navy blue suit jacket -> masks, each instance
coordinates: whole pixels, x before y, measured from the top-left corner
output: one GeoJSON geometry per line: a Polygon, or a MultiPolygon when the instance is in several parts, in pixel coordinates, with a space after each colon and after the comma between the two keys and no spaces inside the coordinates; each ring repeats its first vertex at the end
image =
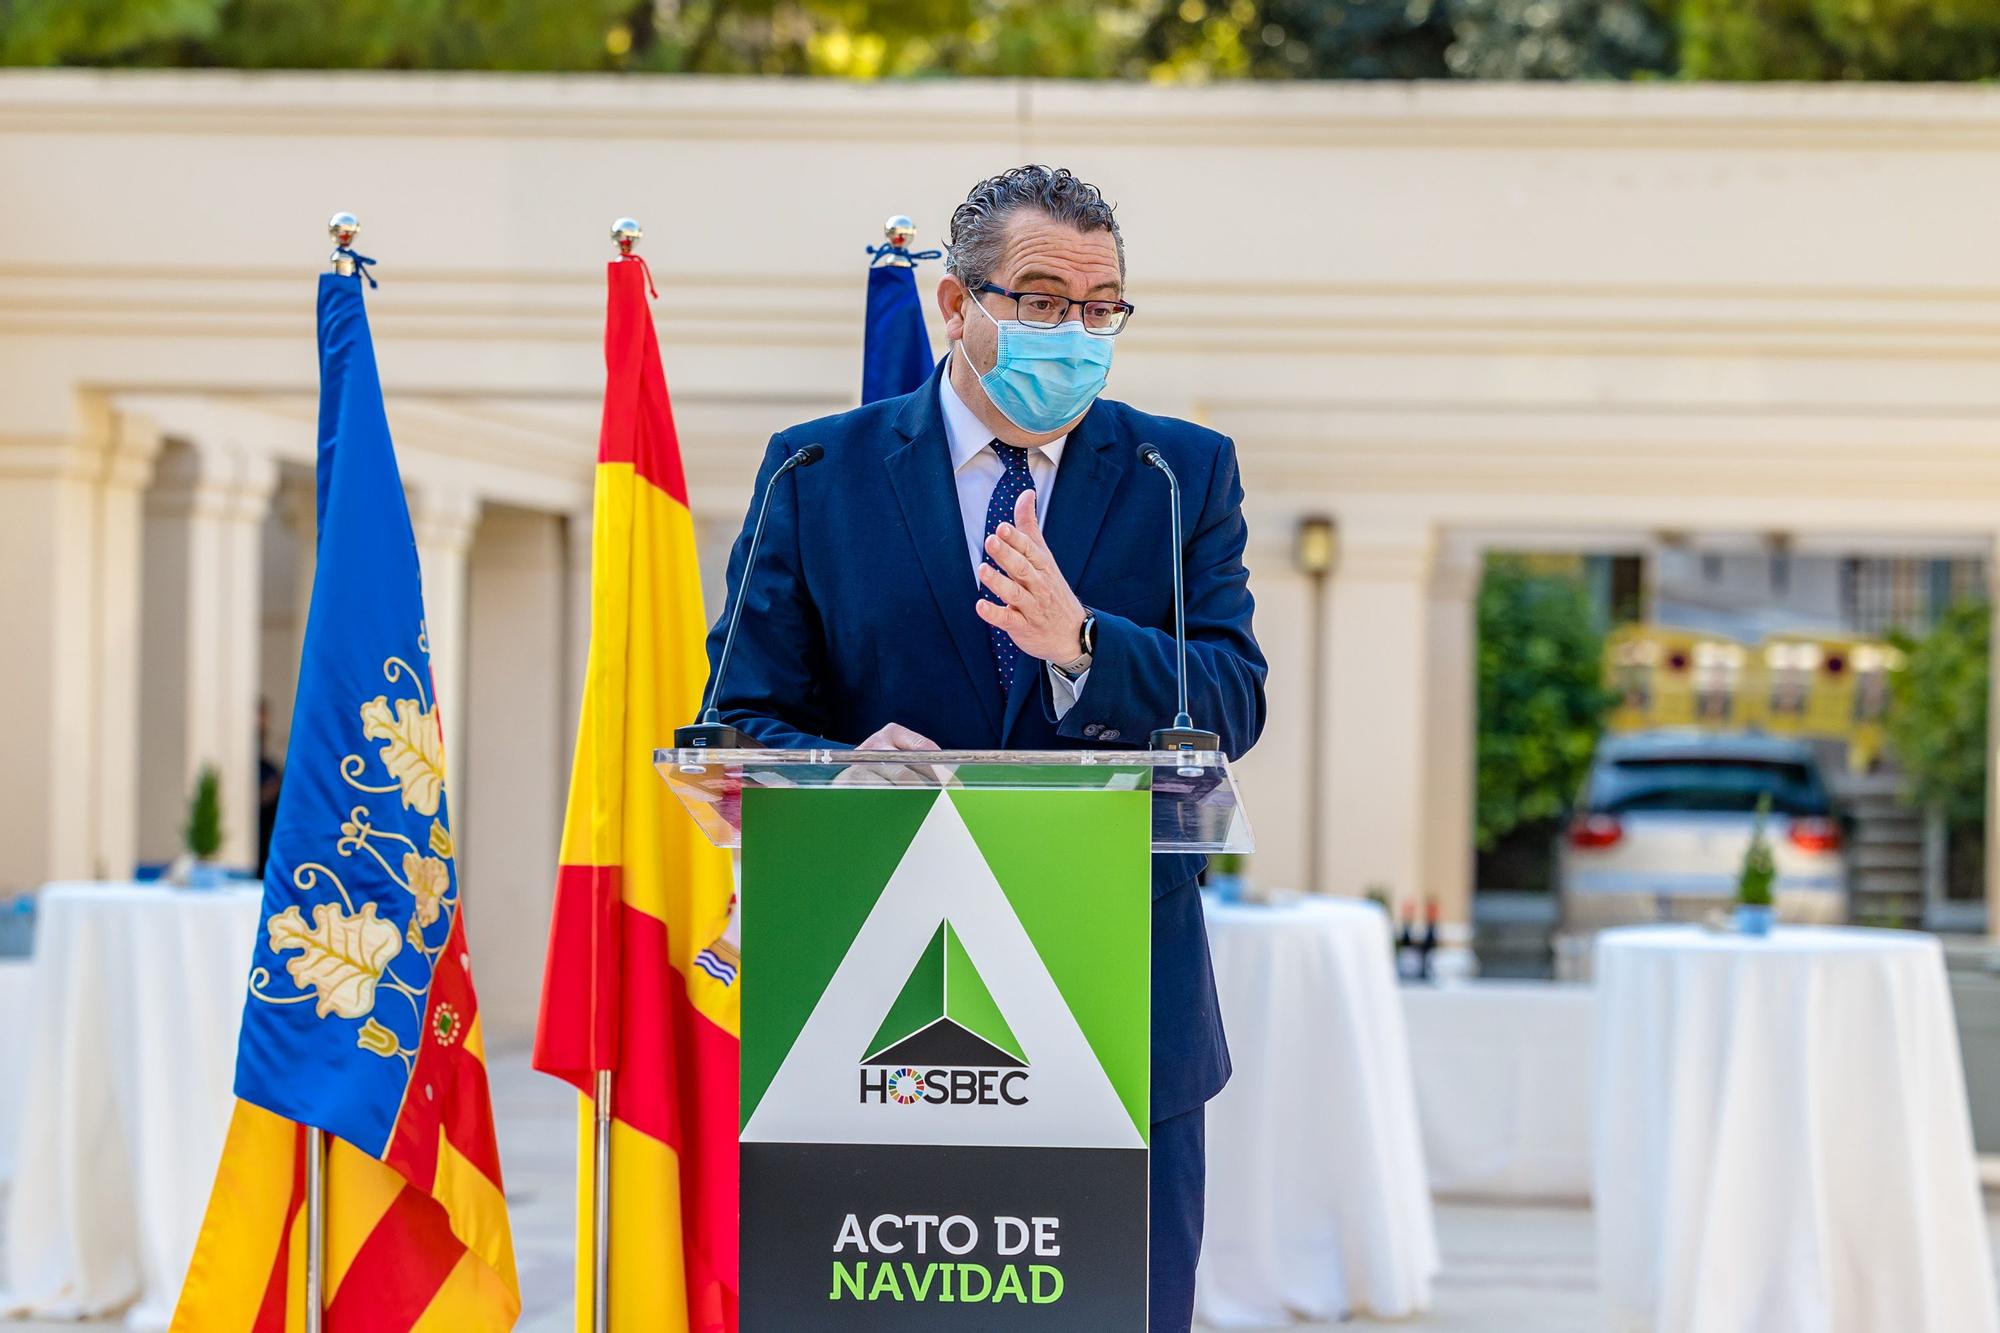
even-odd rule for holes
{"type": "MultiPolygon", "coordinates": [[[[1144,748],[1151,730],[1171,724],[1177,709],[1167,485],[1135,457],[1141,442],[1159,448],[1182,484],[1190,710],[1197,724],[1217,731],[1232,758],[1250,749],[1264,726],[1266,662],[1252,634],[1240,485],[1233,443],[1211,430],[1100,398],[1070,434],[1044,524],[1046,539],[1078,598],[1098,615],[1096,654],[1082,695],[1058,722],[1042,661],[1023,657],[1008,696],[1002,699],[968,554],[937,391],[942,368],[916,392],[782,431],[769,445],[727,573],[729,604],[745,594],[743,562],[758,499],[778,464],[808,442],[825,446],[825,458],[779,482],[719,706],[723,719],[774,748],[850,748],[887,723],[902,723],[949,749],[1144,748]]],[[[1152,1116],[1158,1121],[1194,1108],[1218,1092],[1230,1073],[1198,893],[1199,856],[1154,857],[1152,1116]]],[[[707,644],[712,666],[719,649],[728,606],[707,644]]]]}

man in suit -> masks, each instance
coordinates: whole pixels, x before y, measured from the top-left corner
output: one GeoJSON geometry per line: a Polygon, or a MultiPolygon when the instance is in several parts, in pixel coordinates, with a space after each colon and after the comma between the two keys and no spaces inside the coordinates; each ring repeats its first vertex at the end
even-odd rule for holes
{"type": "MultiPolygon", "coordinates": [[[[1100,191],[1065,171],[1029,165],[980,182],[954,214],[939,302],[950,352],[930,381],[913,393],[783,431],[770,442],[753,496],[787,457],[809,442],[824,446],[824,460],[778,485],[755,574],[745,579],[748,521],[728,564],[729,599],[746,598],[746,612],[718,705],[725,720],[769,746],[890,749],[1140,748],[1177,713],[1168,486],[1136,457],[1142,443],[1158,448],[1182,484],[1190,713],[1234,758],[1251,748],[1264,725],[1266,662],[1252,634],[1240,486],[1233,442],[1215,432],[1101,397],[1116,343],[1129,322],[1121,231],[1100,191]]],[[[1203,1217],[1203,1107],[1230,1075],[1196,881],[1200,857],[1161,854],[1153,862],[1151,1329],[1188,1330],[1203,1217]]],[[[721,620],[708,642],[712,665],[721,641],[721,620]]]]}

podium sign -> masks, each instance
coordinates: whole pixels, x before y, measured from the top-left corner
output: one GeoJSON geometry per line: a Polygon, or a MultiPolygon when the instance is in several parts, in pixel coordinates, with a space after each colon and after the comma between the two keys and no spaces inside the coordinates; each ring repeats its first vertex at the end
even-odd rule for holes
{"type": "MultiPolygon", "coordinates": [[[[1152,765],[1033,761],[1050,756],[951,756],[912,766],[908,757],[760,753],[737,766],[717,762],[746,752],[662,752],[660,767],[707,829],[740,832],[742,858],[741,1317],[746,1333],[798,1330],[1082,1330],[1143,1333],[1147,1324],[1148,1161],[1150,1057],[1150,857],[1163,823],[1152,765]]],[[[1189,783],[1173,768],[1170,827],[1247,841],[1225,766],[1217,778],[1189,783]]]]}

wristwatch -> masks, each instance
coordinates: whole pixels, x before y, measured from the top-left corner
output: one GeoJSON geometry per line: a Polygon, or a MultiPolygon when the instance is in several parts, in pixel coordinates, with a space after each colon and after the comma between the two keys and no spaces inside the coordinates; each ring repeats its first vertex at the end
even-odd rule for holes
{"type": "Polygon", "coordinates": [[[1053,667],[1072,681],[1088,671],[1093,661],[1095,645],[1096,616],[1086,607],[1084,619],[1080,628],[1080,656],[1068,663],[1052,663],[1053,667]]]}

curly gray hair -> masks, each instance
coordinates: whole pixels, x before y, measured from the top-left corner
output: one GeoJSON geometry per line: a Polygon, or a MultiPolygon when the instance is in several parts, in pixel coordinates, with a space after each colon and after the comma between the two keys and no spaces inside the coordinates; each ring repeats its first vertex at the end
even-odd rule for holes
{"type": "Polygon", "coordinates": [[[1109,231],[1116,246],[1121,279],[1125,272],[1125,252],[1113,205],[1105,200],[1101,191],[1065,169],[1033,164],[1008,170],[977,184],[952,216],[947,244],[946,270],[972,291],[991,280],[1004,248],[1006,221],[1015,212],[1032,208],[1084,232],[1109,231]]]}

